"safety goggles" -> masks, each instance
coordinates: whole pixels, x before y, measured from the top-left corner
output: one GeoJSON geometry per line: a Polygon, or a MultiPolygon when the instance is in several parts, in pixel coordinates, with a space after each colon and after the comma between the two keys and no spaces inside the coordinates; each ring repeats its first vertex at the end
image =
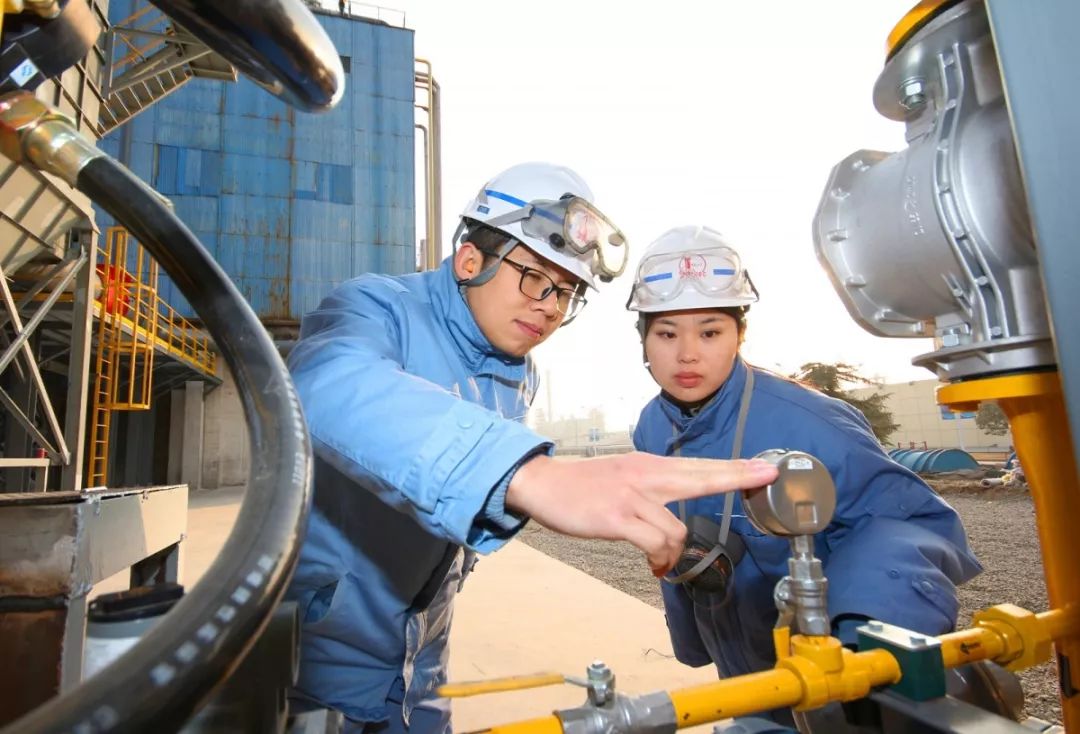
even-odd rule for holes
{"type": "Polygon", "coordinates": [[[578,255],[593,253],[592,272],[606,279],[614,278],[624,272],[628,256],[626,236],[605,215],[584,199],[572,196],[557,200],[537,200],[527,202],[496,191],[486,190],[484,194],[522,207],[484,222],[488,227],[500,227],[507,224],[519,222],[524,235],[546,242],[557,250],[565,247],[578,255]]]}
{"type": "Polygon", "coordinates": [[[737,253],[730,248],[722,246],[690,252],[657,254],[643,260],[639,265],[634,286],[635,293],[662,302],[673,300],[689,286],[705,295],[717,297],[727,297],[747,303],[757,300],[758,294],[742,265],[737,253]]]}

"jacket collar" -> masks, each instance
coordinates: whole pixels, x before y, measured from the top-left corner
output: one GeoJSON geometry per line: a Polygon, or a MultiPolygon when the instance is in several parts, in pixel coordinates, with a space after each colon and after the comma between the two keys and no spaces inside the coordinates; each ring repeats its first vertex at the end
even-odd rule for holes
{"type": "Polygon", "coordinates": [[[525,378],[525,369],[528,358],[514,357],[501,352],[494,347],[481,330],[454,276],[452,257],[447,257],[434,274],[430,291],[436,316],[444,325],[459,356],[470,372],[477,374],[491,374],[505,378],[519,381],[525,378]]]}
{"type": "Polygon", "coordinates": [[[681,445],[699,436],[710,433],[716,435],[733,426],[738,414],[739,406],[749,367],[745,363],[741,356],[736,356],[730,375],[711,400],[692,416],[685,415],[680,407],[663,394],[659,395],[659,404],[664,414],[670,421],[673,428],[673,435],[668,444],[668,449],[676,441],[681,445]]]}

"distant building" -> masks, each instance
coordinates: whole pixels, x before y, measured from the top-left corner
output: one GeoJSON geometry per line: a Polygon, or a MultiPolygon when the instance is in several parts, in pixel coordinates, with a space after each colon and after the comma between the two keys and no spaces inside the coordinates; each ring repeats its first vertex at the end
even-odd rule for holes
{"type": "Polygon", "coordinates": [[[626,430],[610,431],[606,430],[604,410],[592,407],[584,416],[573,416],[550,420],[542,409],[530,413],[529,424],[535,431],[554,442],[559,450],[586,453],[587,449],[617,448],[628,450],[631,444],[630,434],[626,430]]]}
{"type": "Polygon", "coordinates": [[[885,406],[892,414],[894,421],[900,426],[890,438],[889,447],[916,448],[962,448],[966,450],[994,450],[1007,451],[1012,444],[1011,434],[995,436],[981,430],[976,426],[975,413],[954,413],[937,404],[935,393],[941,382],[932,379],[895,383],[857,389],[850,391],[855,397],[864,398],[876,392],[888,394],[885,406]]]}

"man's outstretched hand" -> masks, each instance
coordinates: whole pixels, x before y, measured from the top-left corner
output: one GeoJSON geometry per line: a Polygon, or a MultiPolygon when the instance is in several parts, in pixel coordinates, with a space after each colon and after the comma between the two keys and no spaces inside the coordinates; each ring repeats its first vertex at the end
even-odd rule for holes
{"type": "Polygon", "coordinates": [[[575,537],[628,541],[643,551],[654,574],[663,575],[674,565],[683,547],[687,528],[664,506],[669,502],[742,489],[750,489],[770,483],[777,477],[777,467],[760,460],[720,460],[665,457],[635,452],[616,456],[576,461],[559,461],[547,456],[539,456],[528,461],[514,474],[506,495],[506,509],[531,517],[551,530],[575,537]]]}

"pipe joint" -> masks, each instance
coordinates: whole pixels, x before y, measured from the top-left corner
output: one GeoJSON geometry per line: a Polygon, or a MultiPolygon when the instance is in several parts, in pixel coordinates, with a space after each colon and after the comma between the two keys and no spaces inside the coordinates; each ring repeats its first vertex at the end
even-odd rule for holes
{"type": "Polygon", "coordinates": [[[78,132],[74,122],[41,101],[30,92],[19,91],[0,98],[0,152],[16,163],[27,161],[42,170],[57,176],[75,187],[79,173],[90,161],[105,155],[93,143],[78,132]]]}
{"type": "Polygon", "coordinates": [[[1042,663],[1050,659],[1052,639],[1047,628],[1034,613],[1011,604],[1001,604],[976,613],[973,617],[973,626],[993,629],[1001,638],[1004,645],[1004,652],[993,660],[1011,671],[1025,669],[1042,663]]]}

